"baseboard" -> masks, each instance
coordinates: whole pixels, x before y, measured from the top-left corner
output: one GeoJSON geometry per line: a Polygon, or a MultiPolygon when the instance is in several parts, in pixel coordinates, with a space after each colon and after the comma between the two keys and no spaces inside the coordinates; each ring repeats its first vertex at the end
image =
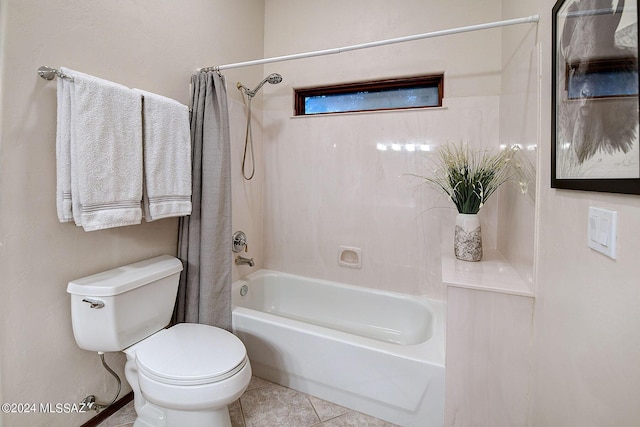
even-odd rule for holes
{"type": "Polygon", "coordinates": [[[133,400],[133,392],[130,392],[115,402],[110,406],[100,412],[100,413],[83,424],[79,427],[96,427],[128,403],[133,400]]]}

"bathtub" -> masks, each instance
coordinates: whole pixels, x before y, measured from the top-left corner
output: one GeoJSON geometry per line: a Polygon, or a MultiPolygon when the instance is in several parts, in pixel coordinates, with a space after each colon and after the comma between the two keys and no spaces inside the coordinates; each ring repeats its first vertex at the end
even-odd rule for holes
{"type": "Polygon", "coordinates": [[[444,423],[445,356],[444,303],[437,301],[266,270],[261,270],[233,283],[233,331],[245,344],[254,374],[260,377],[360,412],[403,426],[442,427],[444,423]]]}

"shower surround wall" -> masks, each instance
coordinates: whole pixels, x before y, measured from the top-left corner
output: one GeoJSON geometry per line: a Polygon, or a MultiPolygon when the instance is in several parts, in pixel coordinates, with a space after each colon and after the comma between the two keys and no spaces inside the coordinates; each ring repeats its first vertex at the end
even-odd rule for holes
{"type": "MultiPolygon", "coordinates": [[[[454,207],[443,195],[405,174],[429,172],[428,153],[420,151],[421,144],[434,148],[449,141],[464,141],[473,146],[497,147],[499,143],[499,117],[501,78],[501,33],[499,29],[412,42],[323,57],[265,65],[265,73],[278,72],[285,76],[282,84],[265,88],[264,106],[265,206],[264,216],[265,268],[411,294],[423,294],[442,299],[447,298],[441,284],[441,239],[444,250],[452,250],[454,207]],[[439,109],[292,118],[292,88],[333,83],[432,73],[445,71],[444,108],[439,109]],[[362,248],[362,269],[354,269],[337,266],[340,245],[362,248]]],[[[387,0],[327,1],[308,3],[289,0],[267,0],[265,10],[265,53],[267,57],[336,47],[394,37],[501,20],[501,1],[453,2],[410,0],[399,3],[387,0]]],[[[481,211],[485,247],[496,247],[498,239],[497,223],[498,197],[494,197],[481,211]]]]}
{"type": "MultiPolygon", "coordinates": [[[[247,237],[246,252],[234,253],[233,257],[241,256],[254,259],[254,267],[232,264],[232,276],[233,282],[262,267],[263,266],[263,179],[264,175],[263,158],[261,102],[262,94],[258,94],[252,101],[252,121],[254,153],[256,165],[253,179],[248,181],[243,178],[242,171],[242,163],[245,140],[246,118],[246,105],[239,98],[240,92],[235,88],[236,81],[227,77],[227,87],[229,99],[228,103],[230,120],[231,155],[232,195],[232,231],[244,231],[247,237]]],[[[257,78],[252,78],[251,82],[259,82],[262,77],[261,75],[257,78]]],[[[250,170],[250,161],[246,160],[247,170],[250,170]]]]}
{"type": "MultiPolygon", "coordinates": [[[[38,77],[36,71],[40,65],[65,66],[132,87],[144,89],[188,103],[190,75],[199,67],[263,56],[263,1],[190,0],[178,2],[171,0],[110,1],[54,0],[45,2],[33,0],[1,0],[0,4],[1,34],[0,104],[2,129],[0,135],[0,368],[0,402],[74,403],[93,393],[101,402],[110,399],[115,391],[115,380],[101,367],[98,355],[78,348],[72,335],[69,297],[65,289],[69,280],[161,254],[176,254],[177,219],[168,219],[139,225],[87,233],[70,223],[62,224],[57,221],[55,199],[56,81],[48,82],[38,77]]],[[[6,427],[57,426],[77,426],[96,415],[92,412],[84,414],[70,413],[0,414],[0,424],[6,427]]],[[[234,227],[260,231],[262,220],[240,213],[262,203],[255,191],[262,185],[258,179],[248,187],[233,178],[234,227]]],[[[230,87],[232,129],[242,129],[245,121],[235,84],[238,80],[252,82],[263,79],[261,68],[246,68],[225,73],[230,87]]],[[[124,354],[109,353],[105,357],[123,379],[124,354]]],[[[233,141],[232,153],[234,166],[242,160],[237,134],[233,141]]],[[[261,247],[259,237],[251,235],[250,252],[261,247]]],[[[124,383],[123,395],[131,389],[124,383]]],[[[239,174],[239,166],[231,172],[239,174]]]]}
{"type": "MultiPolygon", "coordinates": [[[[500,227],[498,235],[498,246],[501,252],[530,288],[534,289],[533,274],[535,219],[536,170],[538,162],[539,143],[539,113],[540,103],[544,102],[540,92],[540,76],[542,72],[540,66],[539,30],[537,25],[521,25],[502,28],[502,74],[500,104],[500,141],[504,144],[519,144],[522,148],[520,161],[524,167],[530,166],[529,173],[524,174],[527,180],[532,180],[528,184],[527,195],[523,195],[517,185],[504,186],[501,190],[498,217],[500,227]]],[[[539,12],[535,2],[528,0],[504,0],[502,10],[502,19],[510,19],[538,14],[539,12]]]]}

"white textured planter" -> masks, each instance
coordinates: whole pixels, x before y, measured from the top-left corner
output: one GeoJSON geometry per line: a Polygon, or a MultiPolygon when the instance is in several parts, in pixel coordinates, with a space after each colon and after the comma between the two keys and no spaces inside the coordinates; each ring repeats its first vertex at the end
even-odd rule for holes
{"type": "Polygon", "coordinates": [[[480,261],[482,257],[482,242],[480,222],[477,214],[459,214],[456,218],[455,234],[454,247],[454,251],[456,258],[466,261],[480,261]]]}

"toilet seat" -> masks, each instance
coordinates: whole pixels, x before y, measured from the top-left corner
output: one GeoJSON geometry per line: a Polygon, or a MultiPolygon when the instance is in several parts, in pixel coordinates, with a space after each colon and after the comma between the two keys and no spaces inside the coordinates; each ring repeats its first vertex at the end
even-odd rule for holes
{"type": "Polygon", "coordinates": [[[246,349],[240,340],[233,334],[225,330],[207,325],[188,323],[182,323],[161,331],[134,345],[136,362],[139,373],[161,383],[181,386],[211,384],[227,379],[239,372],[247,363],[246,349]]]}

